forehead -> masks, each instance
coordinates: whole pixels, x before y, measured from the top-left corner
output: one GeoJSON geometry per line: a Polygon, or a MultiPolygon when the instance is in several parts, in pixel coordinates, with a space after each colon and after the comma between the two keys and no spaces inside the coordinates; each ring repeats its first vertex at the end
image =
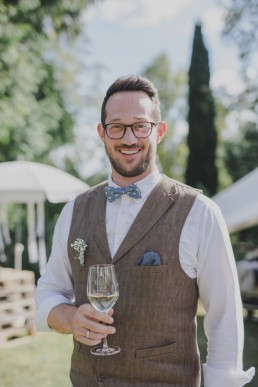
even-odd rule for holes
{"type": "Polygon", "coordinates": [[[127,91],[123,92],[118,92],[112,95],[108,100],[106,106],[106,119],[108,123],[111,120],[136,119],[140,118],[144,119],[153,119],[153,102],[149,96],[145,93],[141,91],[127,91]]]}

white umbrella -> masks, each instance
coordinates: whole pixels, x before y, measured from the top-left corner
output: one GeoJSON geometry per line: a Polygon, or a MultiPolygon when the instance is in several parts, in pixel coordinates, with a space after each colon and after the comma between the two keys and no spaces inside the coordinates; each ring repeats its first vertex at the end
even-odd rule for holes
{"type": "Polygon", "coordinates": [[[32,162],[24,161],[0,162],[0,203],[20,203],[41,202],[46,199],[53,203],[65,202],[90,188],[89,186],[77,178],[57,168],[48,165],[32,162]]]}
{"type": "MultiPolygon", "coordinates": [[[[7,224],[6,207],[7,203],[26,203],[28,210],[28,249],[30,262],[36,262],[39,260],[41,274],[44,269],[46,262],[46,256],[44,234],[44,202],[46,199],[53,203],[65,202],[73,198],[79,194],[89,189],[89,186],[77,178],[57,168],[43,164],[25,161],[14,161],[8,162],[0,163],[0,204],[2,204],[2,214],[4,239],[8,242],[9,237],[7,224]],[[37,231],[35,225],[35,203],[37,206],[37,231]],[[37,235],[39,240],[39,246],[36,240],[37,235]]],[[[0,250],[3,250],[3,239],[0,234],[0,250]]]]}

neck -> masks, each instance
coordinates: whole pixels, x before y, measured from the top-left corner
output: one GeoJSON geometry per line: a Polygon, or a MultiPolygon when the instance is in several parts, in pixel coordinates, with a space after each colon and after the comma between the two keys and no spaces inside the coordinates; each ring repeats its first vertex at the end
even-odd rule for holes
{"type": "Polygon", "coordinates": [[[119,174],[114,170],[112,168],[112,179],[114,182],[115,183],[121,187],[125,187],[126,186],[137,182],[143,179],[148,176],[156,170],[157,170],[157,168],[156,166],[152,168],[137,176],[130,177],[126,177],[119,174]]]}

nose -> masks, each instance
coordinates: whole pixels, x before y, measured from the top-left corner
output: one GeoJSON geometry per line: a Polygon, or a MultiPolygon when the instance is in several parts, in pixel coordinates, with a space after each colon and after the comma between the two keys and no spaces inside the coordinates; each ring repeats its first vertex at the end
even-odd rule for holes
{"type": "Polygon", "coordinates": [[[137,139],[134,134],[131,128],[129,127],[127,127],[124,135],[122,139],[121,140],[124,144],[129,145],[135,144],[137,141],[137,139]]]}

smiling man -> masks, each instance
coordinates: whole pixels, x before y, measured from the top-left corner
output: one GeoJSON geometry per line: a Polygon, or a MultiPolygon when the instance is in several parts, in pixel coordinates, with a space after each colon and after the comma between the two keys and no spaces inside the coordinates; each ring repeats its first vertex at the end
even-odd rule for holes
{"type": "Polygon", "coordinates": [[[98,125],[98,131],[101,138],[105,145],[105,149],[112,166],[112,179],[120,186],[131,184],[145,177],[154,171],[156,167],[155,163],[157,146],[164,136],[166,131],[166,125],[164,121],[160,121],[160,114],[158,108],[158,101],[153,102],[145,92],[139,91],[129,91],[125,92],[121,91],[110,96],[104,108],[102,123],[98,125]],[[155,103],[157,104],[157,109],[152,108],[155,103]],[[129,125],[123,125],[129,122],[133,123],[129,125]]]}
{"type": "Polygon", "coordinates": [[[74,344],[70,376],[74,387],[116,386],[163,387],[173,386],[196,387],[200,386],[200,361],[196,338],[196,315],[198,299],[202,301],[206,311],[205,330],[208,341],[208,351],[207,360],[203,367],[205,387],[240,387],[250,382],[255,370],[242,371],[243,330],[241,302],[234,259],[228,233],[222,216],[217,206],[199,191],[160,174],[156,165],[157,146],[166,134],[166,123],[161,120],[158,92],[150,81],[139,76],[121,77],[111,85],[104,99],[98,131],[111,164],[111,171],[108,181],[94,187],[65,206],[56,225],[51,255],[44,275],[39,280],[36,294],[38,330],[73,334],[74,344]],[[114,263],[119,283],[119,298],[114,309],[107,314],[96,311],[86,300],[86,284],[89,265],[114,263]],[[119,345],[121,352],[113,356],[94,357],[89,350],[108,335],[109,344],[119,345]],[[74,251],[75,241],[79,240],[84,243],[83,256],[78,260],[74,251]]]}

